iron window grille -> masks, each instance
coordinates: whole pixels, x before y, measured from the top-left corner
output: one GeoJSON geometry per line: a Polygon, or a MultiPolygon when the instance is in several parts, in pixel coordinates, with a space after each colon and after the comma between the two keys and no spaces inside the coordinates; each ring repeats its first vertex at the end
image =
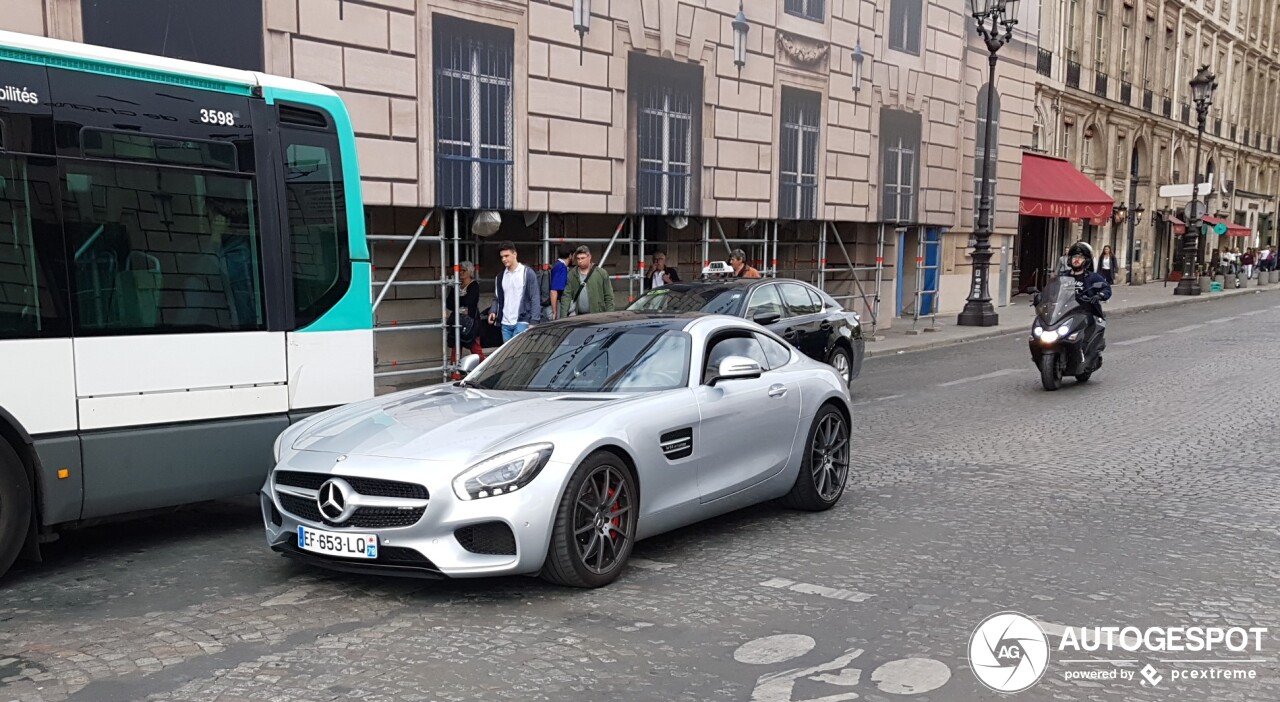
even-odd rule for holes
{"type": "Polygon", "coordinates": [[[1039,48],[1037,55],[1037,73],[1044,76],[1048,77],[1052,75],[1053,54],[1049,51],[1043,48],[1039,48]]]}
{"type": "Polygon", "coordinates": [[[512,206],[513,176],[513,61],[514,34],[511,30],[436,15],[434,19],[435,57],[436,169],[437,202],[444,208],[508,209],[512,206]]]}
{"type": "Polygon", "coordinates": [[[821,97],[818,93],[784,88],[782,99],[782,123],[779,203],[781,217],[796,219],[815,219],[817,214],[818,172],[818,161],[821,115],[821,97]]]}
{"type": "Polygon", "coordinates": [[[647,214],[689,214],[691,200],[691,178],[693,170],[694,108],[697,102],[692,91],[679,84],[647,85],[641,89],[639,111],[638,148],[638,195],[640,211],[647,214]]]}

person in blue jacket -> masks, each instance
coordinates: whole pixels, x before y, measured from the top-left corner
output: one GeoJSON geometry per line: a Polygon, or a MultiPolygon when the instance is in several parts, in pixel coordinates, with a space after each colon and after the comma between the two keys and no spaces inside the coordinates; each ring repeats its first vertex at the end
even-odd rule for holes
{"type": "Polygon", "coordinates": [[[1112,294],[1111,287],[1103,276],[1094,270],[1093,250],[1088,243],[1081,241],[1071,246],[1067,256],[1070,267],[1068,274],[1077,282],[1077,300],[1100,319],[1105,319],[1101,306],[1102,302],[1109,300],[1112,294]]]}

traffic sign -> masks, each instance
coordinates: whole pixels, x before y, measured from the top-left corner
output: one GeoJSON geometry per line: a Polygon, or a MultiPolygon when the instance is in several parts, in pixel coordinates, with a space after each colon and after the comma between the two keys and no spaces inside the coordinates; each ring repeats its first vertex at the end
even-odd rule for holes
{"type": "Polygon", "coordinates": [[[1220,236],[1226,234],[1228,230],[1227,224],[1219,222],[1214,225],[1214,233],[1220,236]]]}

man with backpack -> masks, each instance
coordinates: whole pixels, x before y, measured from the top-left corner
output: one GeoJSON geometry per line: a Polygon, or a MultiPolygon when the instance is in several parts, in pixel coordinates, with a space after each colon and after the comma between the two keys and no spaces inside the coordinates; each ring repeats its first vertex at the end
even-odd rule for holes
{"type": "Polygon", "coordinates": [[[604,270],[592,265],[592,256],[588,247],[584,245],[578,247],[575,252],[577,266],[568,276],[568,280],[560,306],[560,317],[574,315],[614,311],[612,282],[604,270]]]}

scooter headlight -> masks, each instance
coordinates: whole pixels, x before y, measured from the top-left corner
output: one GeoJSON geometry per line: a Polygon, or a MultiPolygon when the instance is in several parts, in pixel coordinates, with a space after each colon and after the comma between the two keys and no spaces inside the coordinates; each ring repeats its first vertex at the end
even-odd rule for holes
{"type": "Polygon", "coordinates": [[[1043,327],[1039,326],[1035,326],[1033,329],[1033,334],[1037,337],[1041,336],[1044,331],[1043,327]]]}
{"type": "Polygon", "coordinates": [[[1055,330],[1049,330],[1042,333],[1039,339],[1044,343],[1053,343],[1057,341],[1059,337],[1059,332],[1055,330]]]}
{"type": "Polygon", "coordinates": [[[1070,329],[1070,322],[1066,322],[1058,328],[1057,333],[1061,336],[1065,336],[1069,333],[1070,329]]]}

